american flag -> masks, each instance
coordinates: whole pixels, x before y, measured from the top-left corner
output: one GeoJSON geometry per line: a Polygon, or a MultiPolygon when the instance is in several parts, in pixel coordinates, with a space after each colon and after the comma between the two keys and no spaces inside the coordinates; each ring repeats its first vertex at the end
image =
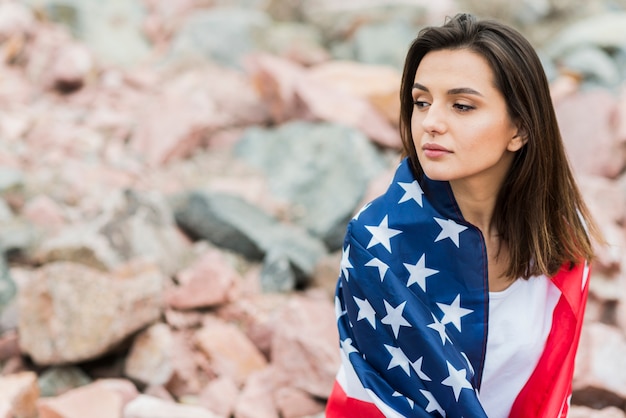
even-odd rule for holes
{"type": "MultiPolygon", "coordinates": [[[[345,238],[335,301],[342,365],[327,405],[326,417],[487,417],[479,401],[481,378],[486,355],[488,308],[487,254],[481,232],[463,219],[448,183],[424,179],[420,185],[411,173],[407,159],[403,159],[386,193],[361,209],[349,224],[345,238]]],[[[510,417],[565,417],[568,409],[574,363],[587,294],[589,269],[586,263],[575,266],[566,265],[551,280],[562,292],[554,311],[552,327],[538,364],[513,405],[510,417]]]]}

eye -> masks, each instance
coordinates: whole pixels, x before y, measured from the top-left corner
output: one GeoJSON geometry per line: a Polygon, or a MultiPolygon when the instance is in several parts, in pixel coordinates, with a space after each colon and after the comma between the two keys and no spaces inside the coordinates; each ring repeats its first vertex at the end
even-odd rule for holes
{"type": "Polygon", "coordinates": [[[416,107],[419,109],[423,109],[429,106],[430,105],[428,102],[421,100],[414,100],[413,102],[415,107],[416,107]]]}
{"type": "Polygon", "coordinates": [[[476,108],[475,107],[470,105],[467,105],[459,103],[456,103],[452,106],[456,109],[461,112],[467,112],[472,110],[476,108]]]}

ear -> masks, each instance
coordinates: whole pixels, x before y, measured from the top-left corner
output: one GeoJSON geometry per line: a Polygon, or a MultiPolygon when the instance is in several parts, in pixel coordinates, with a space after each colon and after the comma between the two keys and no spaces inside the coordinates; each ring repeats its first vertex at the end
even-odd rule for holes
{"type": "Polygon", "coordinates": [[[520,149],[527,143],[528,137],[524,128],[520,127],[515,134],[510,140],[508,144],[507,149],[512,152],[516,152],[520,149]]]}

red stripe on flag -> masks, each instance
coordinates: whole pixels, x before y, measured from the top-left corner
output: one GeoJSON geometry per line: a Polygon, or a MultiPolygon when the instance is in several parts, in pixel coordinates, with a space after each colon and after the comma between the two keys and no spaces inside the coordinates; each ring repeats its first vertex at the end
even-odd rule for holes
{"type": "Polygon", "coordinates": [[[336,380],[327,404],[326,411],[326,418],[352,418],[356,417],[363,418],[385,418],[378,408],[372,403],[366,402],[352,398],[349,398],[339,383],[336,380]]]}

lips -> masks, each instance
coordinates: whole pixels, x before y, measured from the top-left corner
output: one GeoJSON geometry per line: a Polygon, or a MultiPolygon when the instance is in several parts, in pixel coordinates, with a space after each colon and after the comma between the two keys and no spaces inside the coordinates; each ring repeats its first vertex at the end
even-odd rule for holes
{"type": "Polygon", "coordinates": [[[444,147],[440,145],[431,143],[427,143],[422,146],[423,154],[428,158],[433,159],[442,157],[452,153],[451,151],[444,147]]]}
{"type": "Polygon", "coordinates": [[[449,152],[451,151],[446,148],[437,144],[428,143],[423,145],[422,149],[426,151],[436,151],[449,152]]]}

